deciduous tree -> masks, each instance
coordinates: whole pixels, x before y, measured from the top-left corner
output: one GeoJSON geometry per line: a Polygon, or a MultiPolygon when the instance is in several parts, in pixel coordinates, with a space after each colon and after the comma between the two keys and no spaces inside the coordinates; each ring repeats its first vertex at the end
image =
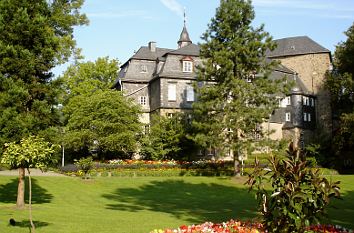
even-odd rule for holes
{"type": "Polygon", "coordinates": [[[61,78],[64,87],[63,110],[66,120],[64,141],[65,147],[77,153],[79,157],[87,156],[89,153],[93,153],[103,159],[107,156],[115,156],[122,155],[126,156],[136,151],[138,137],[142,131],[142,126],[139,121],[140,108],[120,92],[111,88],[118,75],[119,67],[119,61],[114,59],[110,60],[108,57],[100,58],[93,62],[78,62],[72,65],[66,70],[61,78]]]}
{"type": "MultiPolygon", "coordinates": [[[[345,33],[347,40],[338,44],[336,48],[334,59],[334,67],[333,71],[327,73],[326,86],[330,91],[331,95],[332,107],[334,110],[334,115],[338,117],[339,125],[335,132],[333,147],[334,152],[338,155],[343,155],[347,153],[350,157],[354,148],[354,79],[353,81],[354,73],[354,23],[345,33]]],[[[353,159],[352,157],[341,158],[343,159],[353,159]]]]}
{"type": "MultiPolygon", "coordinates": [[[[67,117],[68,121],[65,127],[65,133],[64,140],[66,147],[82,153],[89,152],[93,152],[103,159],[110,154],[114,156],[122,155],[126,156],[137,150],[137,142],[139,135],[142,131],[142,126],[139,120],[140,108],[129,99],[123,96],[121,92],[109,89],[107,90],[98,90],[91,94],[85,94],[76,96],[70,99],[69,103],[64,107],[63,111],[67,117]]],[[[87,156],[87,154],[81,154],[81,156],[87,156]]]]}
{"type": "MultiPolygon", "coordinates": [[[[54,151],[55,152],[57,145],[50,144],[49,142],[44,141],[44,139],[34,136],[30,136],[23,139],[19,143],[15,142],[7,143],[5,145],[5,149],[0,162],[7,164],[12,168],[16,168],[27,169],[29,177],[29,213],[30,221],[32,228],[32,232],[34,232],[35,226],[32,220],[32,188],[30,172],[30,168],[36,168],[43,169],[57,161],[53,155],[54,151]]],[[[20,196],[25,192],[19,190],[18,200],[19,199],[25,198],[20,196]]],[[[17,202],[21,204],[21,200],[17,202]]]]}

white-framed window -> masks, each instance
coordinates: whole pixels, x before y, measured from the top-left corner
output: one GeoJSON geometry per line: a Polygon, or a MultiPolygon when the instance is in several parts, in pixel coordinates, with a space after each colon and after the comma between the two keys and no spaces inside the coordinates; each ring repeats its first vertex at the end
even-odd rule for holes
{"type": "Polygon", "coordinates": [[[193,71],[193,62],[191,61],[182,61],[182,68],[183,72],[189,72],[189,73],[193,71]]]}
{"type": "Polygon", "coordinates": [[[286,105],[291,105],[291,98],[292,97],[288,96],[286,98],[286,105]]]}
{"type": "Polygon", "coordinates": [[[304,96],[303,97],[303,105],[308,106],[310,105],[309,98],[310,97],[304,96]]]}
{"type": "Polygon", "coordinates": [[[194,89],[192,85],[188,84],[186,87],[186,98],[187,102],[193,102],[195,100],[194,97],[194,89]]]}
{"type": "Polygon", "coordinates": [[[147,66],[145,65],[141,65],[141,71],[139,72],[143,73],[147,73],[147,66]]]}
{"type": "Polygon", "coordinates": [[[147,96],[139,96],[139,104],[142,105],[147,105],[147,96]]]}
{"type": "Polygon", "coordinates": [[[311,113],[303,113],[303,116],[304,122],[311,122],[311,113]]]}
{"type": "Polygon", "coordinates": [[[175,113],[167,113],[166,116],[171,119],[172,118],[175,116],[175,113]]]}
{"type": "Polygon", "coordinates": [[[176,91],[177,87],[177,83],[168,83],[168,101],[176,101],[177,99],[177,95],[176,91]]]}
{"type": "Polygon", "coordinates": [[[310,98],[310,103],[313,108],[315,105],[315,99],[314,98],[310,98]]]}
{"type": "Polygon", "coordinates": [[[286,112],[285,116],[285,120],[286,122],[290,122],[291,120],[291,113],[290,112],[286,112]]]}

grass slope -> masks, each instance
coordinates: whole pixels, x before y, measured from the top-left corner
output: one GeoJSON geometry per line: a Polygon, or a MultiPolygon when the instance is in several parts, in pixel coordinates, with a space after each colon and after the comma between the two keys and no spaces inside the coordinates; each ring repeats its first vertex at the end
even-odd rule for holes
{"type": "MultiPolygon", "coordinates": [[[[245,220],[257,217],[256,210],[256,203],[252,194],[248,193],[242,181],[237,181],[227,178],[203,177],[138,177],[134,178],[104,177],[99,177],[87,181],[73,177],[35,177],[33,184],[33,216],[37,228],[36,233],[86,233],[93,232],[144,233],[156,228],[176,227],[186,224],[201,223],[206,221],[221,222],[232,218],[245,220]]],[[[17,186],[17,177],[0,176],[0,232],[16,233],[29,232],[28,210],[15,210],[17,186]],[[17,226],[13,227],[8,224],[10,218],[14,218],[17,222],[17,226]]],[[[354,228],[354,176],[337,176],[333,179],[342,180],[344,200],[334,202],[339,209],[330,209],[330,216],[334,223],[349,227],[354,228]]]]}

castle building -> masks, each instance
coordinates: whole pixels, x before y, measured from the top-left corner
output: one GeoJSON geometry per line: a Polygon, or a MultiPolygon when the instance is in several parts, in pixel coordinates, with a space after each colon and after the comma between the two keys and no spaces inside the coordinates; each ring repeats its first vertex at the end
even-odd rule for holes
{"type": "MultiPolygon", "coordinates": [[[[263,130],[273,131],[269,138],[276,140],[284,138],[288,138],[302,144],[309,142],[321,131],[324,135],[329,135],[331,131],[331,113],[328,93],[323,88],[325,73],[331,66],[331,52],[305,36],[275,40],[278,46],[275,50],[266,54],[268,59],[281,61],[279,65],[273,69],[270,77],[275,79],[285,77],[290,81],[294,81],[295,85],[292,89],[290,94],[279,96],[279,107],[262,126],[263,130]]],[[[141,105],[143,112],[140,121],[149,126],[151,114],[158,114],[164,116],[170,116],[177,112],[186,112],[191,110],[195,97],[192,83],[196,80],[196,67],[202,63],[199,46],[193,43],[184,24],[176,49],[162,48],[157,47],[156,42],[149,42],[147,46],[143,46],[127,61],[121,67],[120,73],[114,87],[119,90],[124,92],[124,95],[134,99],[136,103],[141,105]]]]}

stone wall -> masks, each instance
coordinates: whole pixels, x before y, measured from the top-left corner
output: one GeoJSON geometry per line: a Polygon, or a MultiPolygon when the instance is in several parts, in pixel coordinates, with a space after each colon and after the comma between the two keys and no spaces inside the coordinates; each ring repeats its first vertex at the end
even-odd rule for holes
{"type": "Polygon", "coordinates": [[[327,70],[331,67],[330,53],[322,53],[318,54],[310,54],[277,58],[283,65],[293,70],[298,73],[298,76],[302,81],[310,93],[308,94],[313,94],[317,96],[316,103],[316,118],[317,122],[316,129],[318,137],[328,137],[331,135],[332,127],[332,120],[330,104],[330,97],[328,91],[324,89],[325,74],[327,70]]]}

